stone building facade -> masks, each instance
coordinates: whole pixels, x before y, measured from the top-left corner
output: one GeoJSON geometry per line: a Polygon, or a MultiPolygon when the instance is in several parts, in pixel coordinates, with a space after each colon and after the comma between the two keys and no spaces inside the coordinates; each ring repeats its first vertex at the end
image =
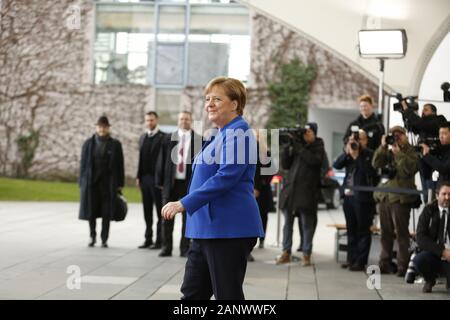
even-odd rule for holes
{"type": "MultiPolygon", "coordinates": [[[[100,114],[108,115],[112,124],[112,134],[122,141],[125,155],[126,175],[130,179],[135,177],[138,153],[137,140],[143,129],[143,116],[146,111],[154,109],[155,91],[151,86],[129,84],[121,85],[94,85],[92,80],[95,10],[93,1],[64,1],[2,0],[1,5],[0,28],[0,175],[14,176],[20,174],[26,176],[47,179],[73,180],[77,178],[81,146],[84,140],[94,133],[94,123],[100,114]],[[77,28],[77,13],[73,8],[79,8],[80,20],[77,28]],[[20,145],[18,141],[26,141],[20,145]]],[[[253,126],[263,127],[270,115],[270,101],[266,88],[268,82],[274,79],[278,61],[287,62],[297,55],[303,62],[314,61],[318,66],[318,75],[312,86],[310,108],[317,108],[334,106],[342,108],[356,108],[355,98],[362,93],[376,94],[377,87],[375,83],[326,50],[297,33],[259,14],[253,14],[252,19],[252,50],[251,79],[248,84],[249,92],[248,104],[244,115],[253,126]]],[[[180,98],[180,110],[192,110],[196,119],[206,123],[203,107],[202,87],[187,87],[180,98]]]]}

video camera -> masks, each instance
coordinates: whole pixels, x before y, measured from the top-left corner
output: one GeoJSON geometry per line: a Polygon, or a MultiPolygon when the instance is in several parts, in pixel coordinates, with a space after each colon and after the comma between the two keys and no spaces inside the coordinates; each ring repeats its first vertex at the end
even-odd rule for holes
{"type": "Polygon", "coordinates": [[[304,142],[303,138],[303,134],[306,133],[307,127],[306,125],[305,128],[304,128],[299,125],[297,125],[293,128],[280,128],[279,130],[279,134],[280,144],[291,144],[293,139],[302,142],[304,142]]]}
{"type": "Polygon", "coordinates": [[[399,101],[395,103],[394,102],[393,109],[395,111],[403,112],[402,101],[405,101],[409,109],[413,110],[414,111],[418,111],[419,107],[419,106],[417,102],[418,96],[411,96],[403,97],[401,93],[398,93],[394,95],[391,95],[391,97],[395,98],[399,101]]]}

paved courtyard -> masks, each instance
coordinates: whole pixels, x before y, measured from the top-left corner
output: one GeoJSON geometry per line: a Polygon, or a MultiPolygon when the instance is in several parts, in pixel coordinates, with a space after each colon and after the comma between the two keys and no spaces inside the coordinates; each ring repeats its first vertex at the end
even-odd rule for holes
{"type": "MultiPolygon", "coordinates": [[[[88,222],[77,220],[78,203],[12,202],[0,202],[0,299],[180,299],[179,290],[184,272],[185,259],[178,256],[178,247],[174,251],[174,257],[160,258],[157,251],[136,249],[143,241],[144,223],[141,205],[131,203],[126,221],[111,224],[109,248],[88,248],[88,222]],[[81,282],[76,281],[78,273],[81,277],[81,282]]],[[[255,248],[253,252],[256,261],[249,263],[244,288],[247,299],[385,299],[450,299],[442,283],[435,286],[433,294],[421,294],[421,284],[407,284],[401,278],[391,275],[381,277],[381,289],[367,289],[367,275],[363,272],[351,272],[341,269],[334,259],[334,230],[326,225],[345,222],[341,210],[319,210],[319,222],[314,243],[314,267],[302,267],[298,261],[287,265],[275,265],[275,258],[282,250],[276,245],[277,215],[270,213],[269,218],[266,245],[264,249],[255,248]]],[[[375,263],[379,248],[379,239],[374,238],[370,262],[375,263]]],[[[178,243],[180,236],[180,217],[176,218],[174,243],[178,243]]],[[[294,251],[299,246],[298,230],[295,226],[294,251]]]]}

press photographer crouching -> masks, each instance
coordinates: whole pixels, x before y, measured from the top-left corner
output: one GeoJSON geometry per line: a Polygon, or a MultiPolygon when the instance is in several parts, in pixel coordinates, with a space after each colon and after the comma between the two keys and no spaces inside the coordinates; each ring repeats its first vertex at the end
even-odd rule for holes
{"type": "Polygon", "coordinates": [[[347,250],[347,262],[341,266],[344,268],[348,267],[350,271],[364,271],[367,264],[371,243],[371,233],[370,228],[372,224],[375,211],[375,204],[372,192],[353,190],[353,186],[371,187],[375,186],[378,180],[376,171],[371,164],[373,155],[373,151],[365,147],[361,141],[365,141],[366,136],[364,131],[356,127],[351,129],[354,133],[349,137],[347,142],[344,147],[344,151],[335,161],[333,165],[335,169],[340,169],[345,168],[346,174],[344,180],[344,199],[343,208],[346,220],[348,249],[347,250]]]}
{"type": "MultiPolygon", "coordinates": [[[[438,150],[440,144],[439,139],[439,129],[442,124],[446,122],[446,118],[442,115],[437,115],[437,110],[434,104],[425,104],[423,108],[421,117],[417,114],[418,108],[418,104],[413,100],[401,99],[401,110],[399,110],[402,114],[403,119],[406,129],[412,132],[418,136],[417,144],[419,145],[423,143],[428,145],[431,150],[438,150]]],[[[432,179],[432,168],[421,158],[419,165],[419,169],[421,178],[422,188],[424,191],[424,202],[428,203],[428,189],[435,190],[435,184],[432,179]]],[[[394,107],[395,110],[396,108],[397,103],[394,107]]]]}
{"type": "Polygon", "coordinates": [[[303,244],[302,250],[303,254],[303,266],[307,266],[311,265],[311,257],[313,242],[313,238],[317,224],[317,210],[320,190],[321,168],[325,152],[323,140],[317,137],[317,123],[309,123],[303,128],[299,128],[287,133],[281,130],[281,141],[282,145],[281,162],[283,169],[287,170],[284,180],[283,188],[280,195],[280,208],[283,210],[285,221],[283,232],[283,251],[281,256],[277,260],[277,264],[290,262],[291,257],[293,225],[295,215],[300,215],[303,244]]]}
{"type": "Polygon", "coordinates": [[[438,171],[439,175],[438,181],[450,181],[450,122],[446,122],[440,126],[439,132],[439,136],[440,146],[437,152],[433,152],[429,144],[423,143],[420,145],[422,149],[423,161],[428,165],[434,170],[438,171]]]}
{"type": "MultiPolygon", "coordinates": [[[[380,216],[381,232],[381,251],[379,263],[380,270],[383,274],[396,272],[393,266],[393,246],[395,237],[398,243],[397,262],[398,262],[397,275],[402,278],[405,274],[408,266],[409,258],[409,229],[410,209],[420,204],[420,197],[415,194],[408,194],[389,192],[374,192],[374,198],[377,203],[377,210],[380,216]]],[[[418,170],[418,155],[414,148],[409,144],[405,128],[396,126],[390,129],[390,135],[382,137],[381,145],[375,152],[373,159],[372,164],[375,169],[381,169],[382,177],[379,187],[384,188],[397,188],[415,190],[414,176],[418,170]]]]}
{"type": "Polygon", "coordinates": [[[426,206],[419,218],[417,232],[417,242],[419,247],[422,251],[416,255],[413,261],[418,272],[424,277],[425,281],[422,291],[429,294],[436,283],[436,278],[442,274],[446,276],[446,288],[448,293],[450,293],[450,241],[449,237],[450,233],[449,213],[450,197],[450,181],[441,181],[436,189],[436,196],[437,200],[426,206]]]}

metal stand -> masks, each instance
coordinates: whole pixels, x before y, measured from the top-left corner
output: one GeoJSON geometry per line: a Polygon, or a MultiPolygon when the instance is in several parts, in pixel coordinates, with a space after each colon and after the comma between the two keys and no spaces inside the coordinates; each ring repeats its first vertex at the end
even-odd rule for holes
{"type": "Polygon", "coordinates": [[[280,225],[281,221],[280,202],[280,188],[281,190],[280,184],[282,183],[278,182],[276,186],[277,202],[276,212],[277,216],[277,225],[276,242],[278,248],[280,245],[280,225]]]}

